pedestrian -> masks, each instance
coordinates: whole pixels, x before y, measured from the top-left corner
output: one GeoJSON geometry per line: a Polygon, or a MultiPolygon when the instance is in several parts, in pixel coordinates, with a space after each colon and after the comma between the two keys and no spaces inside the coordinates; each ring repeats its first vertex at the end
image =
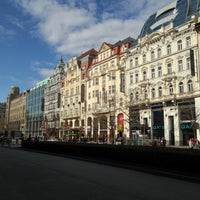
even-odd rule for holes
{"type": "Polygon", "coordinates": [[[163,136],[161,140],[161,144],[164,148],[166,145],[166,140],[163,136]]]}
{"type": "Polygon", "coordinates": [[[193,138],[191,138],[191,148],[193,149],[195,145],[195,139],[193,138]]]}

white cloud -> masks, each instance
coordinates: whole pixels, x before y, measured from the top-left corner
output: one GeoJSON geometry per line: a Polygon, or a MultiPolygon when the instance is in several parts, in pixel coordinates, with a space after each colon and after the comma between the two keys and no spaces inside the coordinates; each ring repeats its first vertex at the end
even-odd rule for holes
{"type": "Polygon", "coordinates": [[[31,63],[31,67],[32,71],[38,72],[36,73],[39,74],[42,78],[46,78],[51,76],[52,75],[54,70],[53,70],[52,66],[54,65],[51,63],[44,62],[42,63],[38,61],[34,61],[31,63]],[[48,66],[52,67],[49,69],[48,66]],[[47,66],[45,67],[40,67],[42,66],[47,66]]]}
{"type": "MultiPolygon", "coordinates": [[[[136,38],[138,35],[146,19],[152,14],[162,7],[173,1],[171,0],[160,1],[156,0],[123,0],[119,1],[113,0],[106,1],[90,0],[76,0],[66,1],[46,0],[15,0],[21,7],[35,19],[37,20],[36,27],[37,34],[52,47],[54,48],[57,53],[64,55],[77,55],[93,47],[98,50],[103,42],[114,43],[129,36],[136,38]]],[[[41,73],[44,73],[41,69],[41,73]]]]}

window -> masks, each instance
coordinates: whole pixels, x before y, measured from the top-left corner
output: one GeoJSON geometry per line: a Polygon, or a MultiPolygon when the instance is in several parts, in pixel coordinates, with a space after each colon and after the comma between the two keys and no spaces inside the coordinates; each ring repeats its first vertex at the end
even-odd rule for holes
{"type": "Polygon", "coordinates": [[[106,82],[106,76],[103,76],[102,79],[102,84],[105,84],[106,82]]]}
{"type": "Polygon", "coordinates": [[[151,59],[152,61],[155,60],[155,52],[153,50],[151,53],[151,59]]]}
{"type": "Polygon", "coordinates": [[[173,85],[171,83],[169,86],[169,93],[170,95],[173,94],[173,85]]]}
{"type": "Polygon", "coordinates": [[[111,85],[113,86],[109,86],[109,94],[114,94],[116,91],[116,85],[111,85]]]}
{"type": "Polygon", "coordinates": [[[162,75],[162,67],[160,67],[162,66],[158,67],[158,77],[161,77],[162,75]]]}
{"type": "Polygon", "coordinates": [[[183,82],[180,82],[179,85],[179,92],[182,93],[184,92],[184,87],[183,82]]]}
{"type": "Polygon", "coordinates": [[[152,91],[151,94],[153,100],[155,97],[155,88],[152,88],[152,91]]]}
{"type": "Polygon", "coordinates": [[[187,58],[186,61],[187,69],[190,69],[191,67],[191,65],[190,58],[187,58]]]}
{"type": "Polygon", "coordinates": [[[167,48],[167,55],[171,54],[171,45],[168,45],[167,48]]]}
{"type": "Polygon", "coordinates": [[[91,88],[91,81],[88,82],[88,87],[91,88]]]}
{"type": "Polygon", "coordinates": [[[110,63],[111,68],[112,67],[115,67],[115,63],[113,59],[110,63]]]}
{"type": "Polygon", "coordinates": [[[112,73],[108,74],[109,80],[115,80],[116,78],[116,73],[114,72],[110,72],[112,73]]]}
{"type": "Polygon", "coordinates": [[[137,72],[135,75],[135,83],[138,83],[139,81],[139,76],[137,72]]]}
{"type": "Polygon", "coordinates": [[[135,94],[135,99],[138,100],[139,100],[139,93],[137,91],[135,94]]]}
{"type": "Polygon", "coordinates": [[[188,92],[192,92],[193,90],[193,83],[190,79],[188,82],[188,92]]]}
{"type": "Polygon", "coordinates": [[[187,37],[186,38],[186,48],[189,48],[191,45],[191,37],[189,36],[187,37]]]}
{"type": "Polygon", "coordinates": [[[148,93],[146,89],[144,92],[144,99],[147,99],[148,97],[148,93]]]}
{"type": "Polygon", "coordinates": [[[94,78],[93,81],[93,85],[99,85],[99,79],[98,78],[94,78]]]}
{"type": "Polygon", "coordinates": [[[143,57],[143,63],[146,63],[146,54],[144,54],[143,57]]]}
{"type": "Polygon", "coordinates": [[[139,65],[138,61],[138,57],[136,57],[135,60],[135,66],[138,66],[139,65]]]}
{"type": "Polygon", "coordinates": [[[133,84],[133,74],[130,74],[130,84],[133,84]]]}
{"type": "Polygon", "coordinates": [[[95,67],[94,72],[94,74],[97,74],[98,72],[98,67],[95,67]]]}
{"type": "Polygon", "coordinates": [[[162,87],[159,87],[158,90],[158,96],[161,97],[162,97],[162,87]]]}
{"type": "Polygon", "coordinates": [[[132,103],[133,99],[133,93],[131,93],[130,96],[130,100],[132,103]]]}
{"type": "Polygon", "coordinates": [[[180,60],[178,62],[178,69],[179,71],[183,71],[183,62],[184,61],[180,60]]]}
{"type": "Polygon", "coordinates": [[[160,47],[157,51],[157,57],[160,58],[161,58],[162,54],[160,47]]]}
{"type": "Polygon", "coordinates": [[[183,50],[182,49],[182,40],[179,40],[177,43],[178,52],[179,51],[183,50]]]}
{"type": "Polygon", "coordinates": [[[93,98],[97,96],[96,95],[95,90],[92,91],[92,96],[93,98]]]}
{"type": "Polygon", "coordinates": [[[155,78],[155,69],[153,67],[151,70],[151,77],[154,78],[155,78]]]}
{"type": "Polygon", "coordinates": [[[102,71],[100,72],[105,73],[106,73],[106,66],[105,63],[102,67],[102,71]]]}
{"type": "Polygon", "coordinates": [[[167,70],[168,74],[171,74],[172,72],[172,65],[173,64],[169,63],[167,65],[167,70]]]}
{"type": "Polygon", "coordinates": [[[147,79],[147,75],[146,71],[143,71],[143,80],[146,80],[147,79]]]}
{"type": "Polygon", "coordinates": [[[130,68],[134,67],[133,66],[133,60],[131,58],[130,63],[130,68]]]}

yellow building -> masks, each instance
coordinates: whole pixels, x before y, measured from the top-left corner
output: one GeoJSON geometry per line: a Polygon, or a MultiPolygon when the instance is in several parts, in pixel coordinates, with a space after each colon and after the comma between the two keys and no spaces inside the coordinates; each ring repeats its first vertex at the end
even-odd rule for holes
{"type": "Polygon", "coordinates": [[[125,116],[127,113],[124,102],[125,98],[124,89],[125,88],[124,81],[124,77],[125,63],[124,56],[126,52],[130,47],[133,39],[129,37],[122,41],[120,41],[114,44],[109,44],[105,42],[102,44],[98,52],[98,54],[93,60],[91,67],[87,71],[87,93],[87,103],[86,116],[87,124],[86,135],[96,141],[101,142],[111,142],[115,139],[121,137],[126,137],[128,132],[127,126],[125,126],[125,116]]]}
{"type": "Polygon", "coordinates": [[[8,133],[10,136],[14,137],[14,134],[20,132],[24,134],[26,130],[26,99],[27,91],[22,92],[24,93],[19,93],[19,88],[17,87],[11,87],[10,92],[10,93],[7,98],[6,107],[6,112],[5,129],[8,133]]]}

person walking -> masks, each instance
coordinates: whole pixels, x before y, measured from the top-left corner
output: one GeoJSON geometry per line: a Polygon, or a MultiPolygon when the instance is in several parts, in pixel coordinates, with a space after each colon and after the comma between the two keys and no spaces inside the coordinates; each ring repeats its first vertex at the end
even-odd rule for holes
{"type": "Polygon", "coordinates": [[[193,138],[191,138],[191,148],[193,149],[195,145],[195,139],[193,138]]]}

